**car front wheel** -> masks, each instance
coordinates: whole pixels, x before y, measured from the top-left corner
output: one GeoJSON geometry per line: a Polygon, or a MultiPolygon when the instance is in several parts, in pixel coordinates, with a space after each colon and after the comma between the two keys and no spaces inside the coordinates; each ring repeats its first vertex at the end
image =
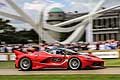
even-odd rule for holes
{"type": "Polygon", "coordinates": [[[69,69],[75,70],[80,69],[81,65],[81,63],[79,59],[77,58],[71,58],[68,63],[69,69]]]}

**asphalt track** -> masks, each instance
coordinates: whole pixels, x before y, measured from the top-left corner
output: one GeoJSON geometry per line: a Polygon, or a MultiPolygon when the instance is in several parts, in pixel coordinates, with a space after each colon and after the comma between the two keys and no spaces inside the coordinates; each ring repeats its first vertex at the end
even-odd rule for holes
{"type": "Polygon", "coordinates": [[[48,74],[120,74],[120,67],[118,68],[107,68],[103,69],[91,70],[43,70],[29,71],[20,71],[17,69],[0,69],[0,75],[35,75],[48,74]]]}

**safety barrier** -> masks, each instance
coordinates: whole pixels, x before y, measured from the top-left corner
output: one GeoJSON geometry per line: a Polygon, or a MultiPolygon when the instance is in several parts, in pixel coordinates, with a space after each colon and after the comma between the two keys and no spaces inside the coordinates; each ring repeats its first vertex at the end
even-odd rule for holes
{"type": "Polygon", "coordinates": [[[115,59],[120,58],[120,50],[93,50],[91,51],[80,51],[81,54],[86,54],[90,53],[100,58],[109,58],[107,59],[112,58],[117,58],[115,59]]]}
{"type": "Polygon", "coordinates": [[[15,60],[15,54],[11,53],[0,53],[0,61],[11,61],[15,60]]]}
{"type": "MultiPolygon", "coordinates": [[[[81,54],[88,54],[88,52],[91,52],[92,54],[101,58],[120,58],[120,50],[94,50],[90,51],[80,51],[81,54]]],[[[0,53],[0,61],[11,61],[15,60],[15,54],[11,53],[0,53]]]]}

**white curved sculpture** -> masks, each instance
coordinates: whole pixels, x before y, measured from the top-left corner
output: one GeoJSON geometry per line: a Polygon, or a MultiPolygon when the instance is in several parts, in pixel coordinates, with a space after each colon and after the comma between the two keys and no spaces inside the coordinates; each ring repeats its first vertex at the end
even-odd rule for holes
{"type": "MultiPolygon", "coordinates": [[[[50,27],[50,25],[44,26],[45,29],[52,30],[57,32],[61,32],[61,31],[58,30],[66,30],[64,31],[63,32],[67,32],[75,30],[77,27],[78,26],[66,28],[62,28],[59,26],[63,26],[73,23],[78,22],[84,19],[88,19],[89,17],[93,17],[99,14],[103,14],[101,13],[111,10],[115,8],[120,7],[120,5],[115,5],[117,6],[113,6],[109,8],[107,8],[99,11],[93,12],[95,13],[85,15],[77,18],[73,19],[63,22],[53,25],[50,27]]],[[[79,24],[84,24],[82,23],[81,23],[79,24]]]]}
{"type": "Polygon", "coordinates": [[[0,15],[10,18],[22,21],[28,23],[30,23],[28,21],[21,17],[16,15],[10,14],[5,12],[1,12],[0,10],[0,15]]]}
{"type": "Polygon", "coordinates": [[[81,17],[75,18],[76,19],[72,19],[68,21],[67,21],[54,25],[50,25],[45,22],[43,18],[43,15],[44,11],[41,12],[41,18],[39,23],[35,23],[32,19],[33,18],[31,18],[20,8],[11,0],[6,0],[7,3],[17,12],[20,16],[13,15],[8,13],[2,12],[0,12],[0,15],[11,18],[15,19],[20,20],[31,25],[41,38],[43,37],[43,33],[44,35],[43,41],[44,40],[48,42],[56,42],[56,40],[51,37],[46,30],[43,29],[46,29],[58,32],[68,32],[75,31],[64,41],[60,43],[68,43],[78,41],[80,38],[85,29],[86,26],[89,22],[89,17],[91,17],[95,18],[101,15],[101,13],[115,8],[120,7],[120,5],[117,5],[103,10],[97,11],[101,6],[104,2],[106,0],[101,0],[95,8],[96,9],[92,9],[94,10],[88,14],[81,17]],[[81,21],[82,19],[83,21],[75,26],[74,26],[67,28],[61,28],[61,26],[67,25],[72,23],[81,21]]]}

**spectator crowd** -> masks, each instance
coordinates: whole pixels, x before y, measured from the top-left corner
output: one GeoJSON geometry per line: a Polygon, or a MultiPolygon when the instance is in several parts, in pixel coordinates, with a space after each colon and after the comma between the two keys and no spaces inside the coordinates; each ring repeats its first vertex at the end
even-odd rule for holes
{"type": "Polygon", "coordinates": [[[75,51],[86,50],[111,50],[120,49],[120,41],[110,40],[106,40],[108,41],[103,41],[95,42],[91,44],[90,44],[86,42],[77,42],[65,44],[62,44],[58,42],[52,43],[47,43],[44,41],[39,44],[40,45],[36,44],[8,44],[0,45],[0,53],[11,53],[13,48],[21,48],[23,52],[24,51],[25,51],[29,48],[36,48],[38,50],[44,50],[58,47],[62,48],[66,48],[71,49],[75,51]]]}

